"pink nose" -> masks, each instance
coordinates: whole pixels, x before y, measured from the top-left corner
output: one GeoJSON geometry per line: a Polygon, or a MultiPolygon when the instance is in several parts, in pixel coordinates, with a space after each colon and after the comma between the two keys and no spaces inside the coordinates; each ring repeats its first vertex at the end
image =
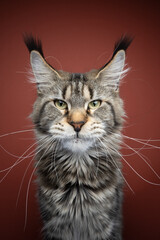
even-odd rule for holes
{"type": "Polygon", "coordinates": [[[69,124],[73,126],[75,131],[78,132],[80,131],[82,126],[83,126],[85,122],[84,121],[76,122],[72,121],[68,123],[71,123],[69,124]]]}

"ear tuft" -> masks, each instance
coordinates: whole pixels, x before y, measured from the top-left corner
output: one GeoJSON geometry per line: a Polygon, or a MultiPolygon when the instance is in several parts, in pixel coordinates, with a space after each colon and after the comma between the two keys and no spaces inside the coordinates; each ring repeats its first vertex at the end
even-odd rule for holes
{"type": "Polygon", "coordinates": [[[118,51],[122,50],[126,51],[129,46],[133,40],[133,37],[129,36],[130,35],[125,35],[121,37],[115,44],[114,50],[112,58],[115,56],[118,51]]]}
{"type": "Polygon", "coordinates": [[[43,51],[42,49],[42,45],[41,41],[37,38],[34,38],[31,33],[30,35],[25,34],[24,36],[23,34],[24,40],[24,41],[30,53],[30,61],[32,69],[33,75],[34,73],[34,78],[32,77],[30,78],[31,82],[37,83],[38,92],[44,93],[45,92],[52,86],[57,79],[61,79],[61,77],[57,70],[55,70],[52,66],[48,64],[44,57],[43,51]]]}
{"type": "Polygon", "coordinates": [[[25,44],[27,47],[29,51],[30,52],[34,50],[39,52],[44,59],[44,55],[43,53],[41,40],[32,36],[32,34],[24,34],[23,37],[25,44]]]}
{"type": "Polygon", "coordinates": [[[125,52],[131,43],[133,39],[132,37],[125,35],[126,36],[122,36],[120,40],[116,42],[114,50],[112,57],[109,62],[102,67],[99,71],[96,77],[96,78],[100,77],[104,86],[111,86],[115,88],[117,90],[119,87],[120,80],[121,80],[123,76],[127,73],[129,69],[124,69],[125,65],[125,52]]]}

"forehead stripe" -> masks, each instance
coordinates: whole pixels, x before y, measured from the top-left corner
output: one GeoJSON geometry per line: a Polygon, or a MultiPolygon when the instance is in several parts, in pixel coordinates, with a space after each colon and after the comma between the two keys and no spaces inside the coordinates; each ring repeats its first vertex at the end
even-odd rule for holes
{"type": "Polygon", "coordinates": [[[67,91],[67,87],[66,85],[63,89],[62,94],[62,95],[65,100],[66,89],[67,91]]]}
{"type": "Polygon", "coordinates": [[[63,99],[69,99],[71,96],[72,88],[71,90],[71,85],[70,85],[66,87],[63,97],[65,98],[63,99]]]}
{"type": "Polygon", "coordinates": [[[87,85],[84,85],[83,88],[83,95],[86,99],[90,100],[91,99],[91,95],[89,89],[87,85]]]}
{"type": "Polygon", "coordinates": [[[93,96],[93,90],[89,87],[88,88],[90,93],[90,97],[92,100],[93,96]]]}

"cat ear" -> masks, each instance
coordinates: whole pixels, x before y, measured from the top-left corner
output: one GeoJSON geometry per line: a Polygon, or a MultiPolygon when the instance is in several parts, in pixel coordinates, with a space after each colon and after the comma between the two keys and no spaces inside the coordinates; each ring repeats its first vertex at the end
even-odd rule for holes
{"type": "Polygon", "coordinates": [[[41,55],[38,51],[33,50],[30,54],[30,61],[35,80],[34,82],[38,83],[37,84],[38,90],[41,91],[42,91],[44,88],[52,86],[55,79],[60,78],[60,76],[57,71],[50,66],[41,55]]]}
{"type": "Polygon", "coordinates": [[[38,92],[42,93],[43,92],[47,91],[47,88],[52,87],[54,83],[56,80],[61,78],[58,72],[47,63],[44,57],[41,40],[38,38],[32,36],[32,34],[24,34],[23,36],[25,44],[28,49],[30,53],[30,61],[32,69],[34,76],[30,78],[31,81],[37,84],[38,92]]]}
{"type": "Polygon", "coordinates": [[[120,81],[128,71],[130,69],[124,69],[125,63],[125,52],[132,41],[133,39],[132,37],[125,35],[127,36],[122,36],[120,40],[116,42],[113,55],[111,59],[105,66],[100,69],[97,75],[97,78],[100,78],[103,85],[112,87],[116,90],[118,90],[120,81]]]}
{"type": "Polygon", "coordinates": [[[127,70],[122,70],[124,69],[125,61],[125,51],[123,50],[119,50],[121,51],[118,51],[108,64],[105,65],[98,73],[97,78],[100,77],[103,85],[106,86],[113,86],[117,91],[119,84],[120,80],[124,74],[125,72],[126,74],[127,70]]]}

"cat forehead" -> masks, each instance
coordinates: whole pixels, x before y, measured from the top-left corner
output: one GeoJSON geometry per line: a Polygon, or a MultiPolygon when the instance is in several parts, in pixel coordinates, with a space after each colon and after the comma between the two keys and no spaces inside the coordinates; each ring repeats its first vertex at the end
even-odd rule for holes
{"type": "Polygon", "coordinates": [[[74,105],[83,105],[85,101],[89,101],[93,99],[99,99],[103,98],[108,95],[108,91],[110,94],[110,89],[107,88],[102,85],[99,80],[95,78],[97,71],[93,70],[89,72],[85,73],[73,73],[65,72],[61,70],[60,72],[61,78],[58,78],[55,82],[54,78],[51,82],[51,88],[46,86],[46,94],[40,96],[44,98],[48,95],[48,96],[60,99],[65,99],[63,100],[69,101],[74,105]]]}
{"type": "Polygon", "coordinates": [[[84,74],[80,73],[72,73],[71,76],[71,81],[75,82],[80,81],[86,82],[85,81],[87,80],[84,74]]]}
{"type": "MultiPolygon", "coordinates": [[[[91,72],[87,72],[89,73],[71,73],[69,78],[66,82],[65,87],[64,84],[61,90],[62,92],[63,99],[67,100],[71,100],[73,102],[79,103],[84,101],[88,101],[92,99],[99,98],[103,98],[103,97],[108,95],[108,92],[110,92],[110,90],[101,86],[101,84],[97,82],[95,78],[95,74],[91,72]]],[[[64,79],[63,84],[65,81],[64,79]]]]}
{"type": "Polygon", "coordinates": [[[84,74],[80,73],[72,73],[70,79],[70,80],[66,86],[63,90],[63,98],[67,100],[71,99],[74,100],[75,98],[77,103],[77,100],[83,98],[87,100],[90,100],[93,96],[93,91],[89,86],[89,81],[88,83],[87,79],[84,74]]]}

